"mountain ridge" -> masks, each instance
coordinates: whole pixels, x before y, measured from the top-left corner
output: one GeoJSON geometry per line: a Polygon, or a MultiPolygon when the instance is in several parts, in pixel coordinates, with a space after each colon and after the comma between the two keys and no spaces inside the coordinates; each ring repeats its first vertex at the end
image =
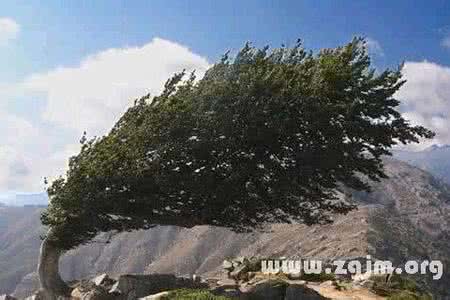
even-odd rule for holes
{"type": "Polygon", "coordinates": [[[397,150],[393,152],[394,157],[399,160],[406,162],[412,165],[420,168],[429,172],[438,178],[444,181],[448,184],[450,184],[450,145],[445,144],[441,145],[435,144],[421,151],[397,150]]]}
{"type": "MultiPolygon", "coordinates": [[[[394,263],[401,263],[405,258],[424,259],[432,257],[446,260],[449,254],[450,187],[421,169],[393,159],[386,159],[386,170],[390,178],[374,185],[372,194],[355,193],[354,198],[360,205],[358,209],[345,216],[338,216],[333,225],[315,226],[279,224],[269,226],[266,232],[258,232],[247,234],[236,234],[226,229],[207,226],[198,226],[191,229],[172,227],[157,227],[151,230],[122,233],[112,238],[109,244],[104,243],[108,238],[108,233],[98,237],[96,243],[80,247],[67,253],[61,262],[62,276],[67,280],[91,277],[101,273],[108,273],[113,276],[126,273],[174,273],[179,275],[200,274],[215,276],[220,273],[222,260],[228,257],[245,256],[268,256],[275,255],[296,258],[322,258],[326,259],[360,257],[364,257],[368,254],[381,259],[392,259],[394,263]]],[[[45,232],[39,226],[39,208],[24,213],[19,210],[32,208],[5,208],[14,212],[19,220],[13,228],[2,229],[0,220],[0,268],[10,273],[7,278],[10,286],[0,286],[0,293],[12,292],[19,297],[28,296],[37,286],[37,277],[33,273],[36,262],[39,243],[39,234],[45,232]],[[26,267],[17,270],[18,261],[11,261],[10,255],[16,255],[26,262],[26,267]],[[24,228],[34,227],[35,232],[27,232],[24,228]],[[17,242],[13,239],[18,236],[22,238],[17,242]]],[[[443,294],[450,281],[445,277],[440,284],[428,280],[423,284],[432,285],[435,290],[442,289],[443,294]]]]}

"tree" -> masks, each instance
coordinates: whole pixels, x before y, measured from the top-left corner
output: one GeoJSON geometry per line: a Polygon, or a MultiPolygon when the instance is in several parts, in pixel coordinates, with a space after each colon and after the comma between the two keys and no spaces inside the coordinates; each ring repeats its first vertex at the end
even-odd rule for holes
{"type": "Polygon", "coordinates": [[[283,47],[269,52],[267,47],[258,49],[247,44],[233,59],[226,55],[199,80],[182,72],[169,79],[160,95],[152,98],[148,95],[135,102],[106,136],[83,141],[80,153],[71,158],[66,176],[55,180],[48,189],[51,204],[42,215],[42,223],[51,228],[43,243],[39,271],[42,286],[49,296],[67,293],[68,289],[57,273],[59,256],[65,251],[89,242],[100,232],[117,232],[151,228],[158,225],[174,225],[184,227],[203,225],[222,226],[238,232],[261,228],[264,224],[297,222],[316,224],[331,222],[333,213],[346,213],[356,206],[340,196],[339,188],[343,186],[357,190],[371,190],[365,178],[376,180],[386,177],[383,170],[382,155],[391,155],[390,148],[399,143],[419,142],[419,138],[431,138],[434,133],[423,127],[410,125],[397,110],[399,103],[393,96],[405,82],[401,78],[401,68],[377,74],[371,66],[364,40],[358,37],[347,45],[333,49],[325,49],[316,54],[306,51],[299,42],[292,48],[283,47]]]}

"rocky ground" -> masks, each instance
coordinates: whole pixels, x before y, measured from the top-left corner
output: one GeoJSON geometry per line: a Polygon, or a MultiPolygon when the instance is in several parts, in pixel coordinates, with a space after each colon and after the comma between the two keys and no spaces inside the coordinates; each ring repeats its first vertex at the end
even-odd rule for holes
{"type": "MultiPolygon", "coordinates": [[[[322,273],[316,274],[309,274],[302,272],[294,274],[279,271],[269,274],[261,270],[261,259],[240,257],[232,260],[225,260],[222,265],[224,270],[222,278],[204,278],[194,275],[190,277],[179,277],[169,274],[135,275],[123,275],[114,280],[105,273],[90,280],[75,281],[70,283],[72,290],[71,295],[58,300],[130,300],[140,299],[144,300],[171,299],[224,300],[229,299],[260,300],[324,300],[328,299],[343,300],[351,299],[357,300],[396,299],[432,299],[429,295],[408,279],[397,278],[386,280],[386,275],[369,276],[368,274],[350,277],[339,277],[335,275],[322,273]]],[[[38,300],[43,299],[38,291],[25,300],[38,300]]],[[[8,295],[0,296],[0,300],[17,300],[13,297],[8,295]]]]}

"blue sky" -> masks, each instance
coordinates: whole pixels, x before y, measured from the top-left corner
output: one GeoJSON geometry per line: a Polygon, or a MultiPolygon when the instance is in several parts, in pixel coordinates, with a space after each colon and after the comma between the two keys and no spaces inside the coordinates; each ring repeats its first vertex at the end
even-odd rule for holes
{"type": "Polygon", "coordinates": [[[307,48],[333,47],[349,41],[355,34],[368,37],[371,54],[377,68],[394,67],[406,61],[404,73],[409,82],[398,96],[405,101],[404,112],[412,121],[424,123],[439,132],[436,143],[450,143],[449,125],[450,120],[450,1],[184,1],[69,1],[5,0],[0,3],[0,114],[3,121],[0,125],[0,133],[7,138],[0,147],[0,193],[41,191],[43,174],[61,174],[67,155],[76,152],[77,139],[85,128],[89,134],[103,134],[129,103],[127,99],[148,91],[157,93],[161,84],[168,75],[182,67],[194,68],[202,72],[227,50],[237,50],[248,40],[259,46],[290,44],[301,38],[307,48]]]}
{"type": "Polygon", "coordinates": [[[377,40],[382,46],[386,55],[382,62],[387,65],[396,64],[404,60],[427,60],[450,65],[450,52],[439,44],[450,32],[450,1],[346,1],[161,1],[157,0],[147,1],[41,1],[33,0],[7,1],[1,3],[1,14],[13,18],[20,24],[22,29],[20,40],[15,47],[2,51],[1,64],[5,67],[0,70],[1,78],[5,80],[18,79],[31,72],[41,71],[59,65],[70,65],[78,63],[81,58],[102,49],[144,44],[155,36],[171,40],[190,47],[193,51],[214,60],[227,49],[237,49],[246,41],[252,41],[259,45],[268,43],[276,46],[282,43],[292,43],[298,38],[304,39],[306,46],[313,48],[331,47],[349,40],[352,36],[361,34],[377,40]]]}

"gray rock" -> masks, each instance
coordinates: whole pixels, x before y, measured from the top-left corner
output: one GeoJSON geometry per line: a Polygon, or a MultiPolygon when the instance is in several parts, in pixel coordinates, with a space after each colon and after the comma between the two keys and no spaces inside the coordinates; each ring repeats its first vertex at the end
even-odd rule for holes
{"type": "Polygon", "coordinates": [[[232,260],[232,266],[235,268],[240,267],[238,266],[244,265],[248,266],[249,264],[249,260],[245,257],[238,257],[232,260]]]}
{"type": "Polygon", "coordinates": [[[195,283],[201,283],[203,281],[201,276],[197,275],[198,274],[193,274],[192,277],[192,281],[195,283]]]}
{"type": "Polygon", "coordinates": [[[39,290],[30,296],[24,299],[27,300],[43,300],[45,298],[43,294],[44,294],[43,291],[39,290]]]}
{"type": "Polygon", "coordinates": [[[110,294],[104,289],[100,287],[97,286],[83,294],[82,295],[81,300],[112,300],[114,297],[110,294]]]}
{"type": "Polygon", "coordinates": [[[218,282],[217,280],[217,285],[220,286],[236,286],[236,281],[232,279],[226,278],[222,279],[221,278],[218,282]]]}
{"type": "Polygon", "coordinates": [[[159,293],[152,295],[151,295],[141,298],[138,299],[140,300],[159,300],[166,299],[170,294],[170,292],[166,291],[164,292],[159,293]]]}
{"type": "Polygon", "coordinates": [[[0,295],[0,300],[17,300],[15,297],[8,295],[0,295]]]}
{"type": "Polygon", "coordinates": [[[248,266],[244,264],[242,264],[237,267],[229,274],[230,278],[237,280],[247,280],[248,278],[248,266]]]}
{"type": "Polygon", "coordinates": [[[205,283],[194,282],[192,279],[184,278],[169,274],[153,274],[149,275],[124,275],[119,277],[117,281],[110,290],[109,293],[115,295],[120,295],[120,299],[132,300],[145,297],[165,291],[181,288],[193,288],[208,287],[205,283]]]}
{"type": "Polygon", "coordinates": [[[108,291],[105,287],[96,285],[94,281],[82,281],[77,284],[77,286],[72,290],[70,299],[87,300],[108,300],[113,299],[113,295],[109,294],[108,291]]]}
{"type": "MultiPolygon", "coordinates": [[[[252,287],[247,290],[242,298],[248,300],[258,299],[259,300],[285,300],[286,289],[288,284],[282,281],[278,280],[273,280],[269,279],[258,282],[252,287]]],[[[304,299],[302,298],[296,298],[299,299],[304,299]]]]}
{"type": "Polygon", "coordinates": [[[296,284],[292,284],[288,286],[287,286],[284,300],[296,300],[300,299],[305,300],[326,300],[329,299],[321,295],[316,291],[304,285],[296,284]]]}
{"type": "Polygon", "coordinates": [[[81,299],[83,295],[83,292],[80,287],[76,287],[78,288],[74,288],[71,293],[71,297],[75,299],[81,299]]]}
{"type": "Polygon", "coordinates": [[[245,260],[247,260],[245,257],[241,256],[242,257],[237,257],[232,260],[232,262],[235,262],[240,264],[244,263],[245,260]]]}
{"type": "Polygon", "coordinates": [[[213,289],[210,290],[211,293],[217,296],[222,296],[232,298],[239,298],[242,296],[242,292],[238,289],[237,288],[225,287],[221,286],[223,287],[217,287],[213,289]]]}
{"type": "Polygon", "coordinates": [[[233,264],[232,262],[228,260],[224,260],[222,264],[223,269],[228,270],[232,270],[233,268],[233,264]]]}
{"type": "Polygon", "coordinates": [[[248,262],[248,267],[249,271],[256,272],[262,271],[261,270],[261,259],[253,257],[254,258],[249,259],[248,262]]]}
{"type": "Polygon", "coordinates": [[[100,286],[106,284],[111,281],[111,280],[107,274],[105,273],[98,276],[93,279],[92,280],[92,281],[95,285],[100,286]]]}

